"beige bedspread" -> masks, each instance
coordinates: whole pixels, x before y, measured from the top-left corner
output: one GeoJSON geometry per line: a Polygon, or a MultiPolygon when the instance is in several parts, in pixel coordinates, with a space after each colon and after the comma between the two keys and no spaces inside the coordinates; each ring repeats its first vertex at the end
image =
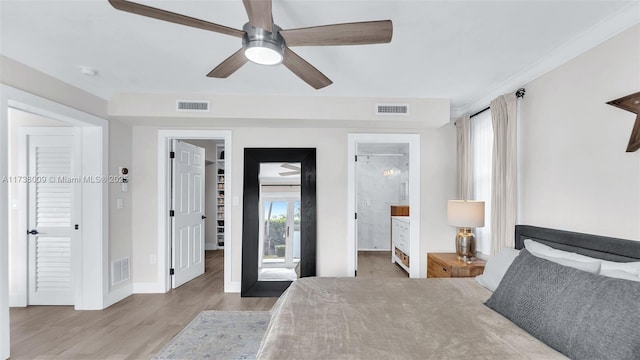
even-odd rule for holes
{"type": "Polygon", "coordinates": [[[481,287],[472,279],[375,279],[353,278],[323,278],[315,277],[296,280],[273,307],[272,319],[258,354],[257,359],[545,359],[557,359],[565,357],[528,334],[499,314],[483,305],[492,293],[481,287]]]}

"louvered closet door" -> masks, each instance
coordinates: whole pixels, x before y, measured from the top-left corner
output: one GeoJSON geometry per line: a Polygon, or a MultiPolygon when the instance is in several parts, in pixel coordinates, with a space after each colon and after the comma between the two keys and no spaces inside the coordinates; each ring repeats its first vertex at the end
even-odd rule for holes
{"type": "Polygon", "coordinates": [[[28,160],[29,178],[28,191],[29,213],[28,220],[29,230],[38,232],[29,236],[29,293],[28,304],[33,305],[73,305],[72,244],[79,231],[75,230],[77,205],[79,198],[80,178],[76,176],[76,168],[79,163],[79,153],[74,146],[77,139],[72,128],[53,129],[56,135],[28,135],[28,160]]]}

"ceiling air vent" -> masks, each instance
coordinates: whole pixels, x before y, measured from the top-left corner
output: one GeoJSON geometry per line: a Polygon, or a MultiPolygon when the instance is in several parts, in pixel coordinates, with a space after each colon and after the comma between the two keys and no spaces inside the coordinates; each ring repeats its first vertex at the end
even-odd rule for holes
{"type": "Polygon", "coordinates": [[[409,104],[376,104],[376,115],[409,115],[409,104]]]}
{"type": "Polygon", "coordinates": [[[183,112],[210,112],[210,101],[202,100],[176,100],[176,111],[183,112]]]}

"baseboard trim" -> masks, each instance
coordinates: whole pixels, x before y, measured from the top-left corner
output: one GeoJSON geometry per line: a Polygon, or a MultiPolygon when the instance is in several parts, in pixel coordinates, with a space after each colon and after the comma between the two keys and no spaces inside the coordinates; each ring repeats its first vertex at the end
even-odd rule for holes
{"type": "Polygon", "coordinates": [[[224,290],[225,293],[240,293],[241,289],[241,283],[239,282],[233,282],[233,281],[229,283],[225,283],[224,290]]]}
{"type": "Polygon", "coordinates": [[[116,289],[113,289],[109,292],[105,301],[104,307],[107,308],[116,303],[124,299],[133,294],[133,283],[129,283],[122,286],[120,286],[116,289]]]}
{"type": "Polygon", "coordinates": [[[164,293],[166,292],[162,284],[160,284],[156,282],[146,282],[144,283],[133,283],[133,294],[154,293],[164,293]]]}
{"type": "Polygon", "coordinates": [[[26,296],[21,296],[24,294],[15,295],[11,295],[10,293],[9,300],[9,307],[27,307],[27,300],[26,296]]]}

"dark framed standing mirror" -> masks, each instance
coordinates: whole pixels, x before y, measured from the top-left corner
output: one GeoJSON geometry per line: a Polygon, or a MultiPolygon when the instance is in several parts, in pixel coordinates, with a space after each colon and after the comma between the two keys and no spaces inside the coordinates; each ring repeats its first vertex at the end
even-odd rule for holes
{"type": "Polygon", "coordinates": [[[281,295],[297,277],[316,276],[316,148],[246,148],[244,154],[242,258],[241,297],[276,297],[281,295]]]}

